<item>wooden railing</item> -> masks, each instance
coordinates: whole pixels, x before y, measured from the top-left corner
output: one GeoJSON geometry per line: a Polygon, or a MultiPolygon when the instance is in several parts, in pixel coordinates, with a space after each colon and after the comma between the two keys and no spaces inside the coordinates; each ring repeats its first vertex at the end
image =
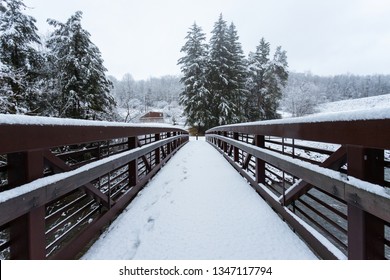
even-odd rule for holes
{"type": "Polygon", "coordinates": [[[328,117],[321,116],[241,124],[218,127],[208,130],[206,135],[207,141],[217,148],[225,157],[249,182],[254,188],[270,205],[307,243],[322,259],[390,259],[390,253],[390,151],[390,113],[380,110],[355,113],[349,113],[328,117]]]}
{"type": "Polygon", "coordinates": [[[55,119],[4,115],[0,115],[0,259],[73,259],[78,257],[89,243],[94,240],[101,230],[123,210],[149,180],[174,153],[188,141],[188,132],[173,126],[163,125],[144,125],[140,126],[116,123],[55,119]]]}

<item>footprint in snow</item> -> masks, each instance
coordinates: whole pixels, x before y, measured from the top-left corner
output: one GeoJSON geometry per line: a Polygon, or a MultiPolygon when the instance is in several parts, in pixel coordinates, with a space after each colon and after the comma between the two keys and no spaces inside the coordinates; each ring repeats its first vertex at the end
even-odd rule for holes
{"type": "Polygon", "coordinates": [[[166,190],[164,194],[163,193],[162,198],[164,198],[168,196],[172,193],[172,189],[167,189],[169,190],[166,190]]]}
{"type": "Polygon", "coordinates": [[[153,217],[149,217],[145,226],[146,230],[151,231],[154,227],[155,219],[153,217]]]}
{"type": "Polygon", "coordinates": [[[131,250],[130,250],[128,258],[131,259],[133,259],[136,254],[139,247],[141,243],[141,241],[138,233],[134,233],[136,234],[135,240],[130,244],[131,250]]]}
{"type": "Polygon", "coordinates": [[[156,199],[156,200],[152,202],[144,207],[144,211],[147,211],[154,205],[158,202],[158,199],[156,199]]]}
{"type": "Polygon", "coordinates": [[[134,249],[138,249],[139,245],[140,247],[141,241],[139,238],[139,237],[138,235],[136,240],[132,245],[132,246],[134,249]]]}

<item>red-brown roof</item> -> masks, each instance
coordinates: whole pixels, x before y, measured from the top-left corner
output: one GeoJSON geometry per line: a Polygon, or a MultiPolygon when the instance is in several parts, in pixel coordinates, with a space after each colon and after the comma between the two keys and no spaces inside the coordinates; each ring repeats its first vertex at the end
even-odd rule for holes
{"type": "Polygon", "coordinates": [[[141,117],[141,119],[146,118],[163,118],[163,113],[161,112],[149,112],[147,113],[141,117]]]}

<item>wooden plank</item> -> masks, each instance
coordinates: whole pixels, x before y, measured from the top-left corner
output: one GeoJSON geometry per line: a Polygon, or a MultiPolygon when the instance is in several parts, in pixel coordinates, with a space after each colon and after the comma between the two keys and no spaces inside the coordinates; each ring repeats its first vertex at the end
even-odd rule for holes
{"type": "MultiPolygon", "coordinates": [[[[104,194],[94,186],[90,183],[86,183],[83,187],[84,191],[91,196],[97,201],[101,203],[103,206],[108,207],[114,204],[114,202],[111,198],[109,199],[108,200],[108,196],[104,194]]],[[[72,170],[66,163],[56,156],[49,151],[51,150],[47,150],[44,152],[44,156],[47,161],[61,171],[67,172],[72,170]]]]}
{"type": "Polygon", "coordinates": [[[243,163],[242,167],[243,169],[247,169],[249,165],[252,155],[251,154],[247,154],[243,163]]]}
{"type": "MultiPolygon", "coordinates": [[[[145,155],[144,154],[141,158],[143,161],[148,172],[150,172],[152,168],[151,169],[151,165],[147,159],[145,155]]],[[[142,147],[142,146],[139,139],[137,137],[137,143],[138,147],[142,147]]]]}
{"type": "MultiPolygon", "coordinates": [[[[284,202],[284,205],[288,205],[301,196],[307,192],[312,188],[312,185],[302,180],[291,187],[286,194],[284,198],[283,197],[279,200],[281,203],[284,202]]],[[[342,146],[331,155],[322,163],[318,166],[331,169],[333,170],[337,170],[341,167],[346,163],[346,146],[342,146]]]]}

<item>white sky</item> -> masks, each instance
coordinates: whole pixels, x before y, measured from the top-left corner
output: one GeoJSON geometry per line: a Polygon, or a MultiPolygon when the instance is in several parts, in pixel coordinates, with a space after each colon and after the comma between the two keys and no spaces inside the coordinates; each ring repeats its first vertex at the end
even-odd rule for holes
{"type": "Polygon", "coordinates": [[[287,52],[289,69],[295,71],[310,71],[314,74],[331,75],[347,73],[360,74],[390,74],[390,0],[384,0],[180,0],[112,0],[108,1],[94,0],[24,0],[25,5],[34,8],[25,12],[37,18],[37,26],[43,35],[50,29],[46,22],[47,17],[64,22],[78,9],[84,12],[82,26],[91,33],[93,43],[101,50],[108,73],[120,79],[126,73],[131,73],[135,79],[181,74],[176,61],[183,55],[180,51],[189,28],[195,20],[208,35],[222,11],[225,21],[235,22],[245,55],[256,48],[262,36],[271,43],[271,48],[281,45],[287,52]]]}

